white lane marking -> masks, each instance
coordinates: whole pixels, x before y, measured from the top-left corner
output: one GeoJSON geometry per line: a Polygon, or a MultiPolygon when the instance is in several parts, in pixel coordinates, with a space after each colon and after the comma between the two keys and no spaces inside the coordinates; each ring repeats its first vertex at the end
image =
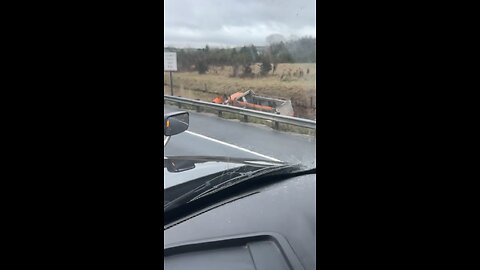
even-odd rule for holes
{"type": "Polygon", "coordinates": [[[281,161],[275,158],[265,155],[246,149],[238,146],[234,145],[218,140],[196,133],[190,131],[186,131],[184,132],[204,139],[208,140],[227,146],[246,152],[274,161],[278,162],[282,162],[281,161]]]}

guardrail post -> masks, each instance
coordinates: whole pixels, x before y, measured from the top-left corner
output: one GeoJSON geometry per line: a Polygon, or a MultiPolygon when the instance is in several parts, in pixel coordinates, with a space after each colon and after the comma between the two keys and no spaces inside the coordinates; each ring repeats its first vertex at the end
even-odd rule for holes
{"type": "Polygon", "coordinates": [[[196,111],[199,112],[200,112],[200,106],[196,106],[196,111]]]}
{"type": "Polygon", "coordinates": [[[244,122],[248,122],[248,116],[246,115],[244,115],[244,122]]]}
{"type": "Polygon", "coordinates": [[[181,108],[181,102],[178,102],[178,108],[181,108]]]}
{"type": "Polygon", "coordinates": [[[218,116],[221,117],[222,117],[222,111],[219,110],[218,112],[218,116]]]}
{"type": "Polygon", "coordinates": [[[279,122],[275,121],[273,121],[273,128],[276,130],[280,129],[279,128],[279,122]]]}

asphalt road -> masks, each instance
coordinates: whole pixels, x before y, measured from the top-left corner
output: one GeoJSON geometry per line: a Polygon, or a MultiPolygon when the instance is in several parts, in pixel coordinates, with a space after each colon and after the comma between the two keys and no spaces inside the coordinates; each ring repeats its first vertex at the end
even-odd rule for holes
{"type": "MultiPolygon", "coordinates": [[[[316,155],[315,151],[316,139],[310,136],[277,131],[265,126],[256,124],[240,122],[241,121],[222,119],[215,115],[206,113],[200,113],[189,111],[190,115],[190,125],[187,132],[172,137],[165,149],[165,155],[208,155],[271,159],[304,164],[308,166],[316,166],[316,155]]],[[[177,107],[169,105],[164,105],[164,113],[179,111],[177,107]]]]}

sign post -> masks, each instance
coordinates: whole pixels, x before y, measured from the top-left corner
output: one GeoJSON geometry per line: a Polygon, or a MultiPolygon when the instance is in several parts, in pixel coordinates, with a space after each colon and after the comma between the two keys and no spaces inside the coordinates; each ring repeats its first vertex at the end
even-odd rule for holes
{"type": "Polygon", "coordinates": [[[173,96],[173,80],[172,71],[170,71],[170,80],[171,92],[171,96],[173,96]]]}
{"type": "Polygon", "coordinates": [[[173,97],[173,75],[172,71],[177,71],[177,57],[175,52],[164,52],[164,71],[169,71],[170,73],[170,80],[171,94],[173,97]]]}

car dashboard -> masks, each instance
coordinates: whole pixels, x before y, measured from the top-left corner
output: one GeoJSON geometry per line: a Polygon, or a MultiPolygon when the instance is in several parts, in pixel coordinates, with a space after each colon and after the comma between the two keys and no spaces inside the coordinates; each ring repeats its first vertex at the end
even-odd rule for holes
{"type": "Polygon", "coordinates": [[[315,195],[316,175],[306,175],[296,177],[261,188],[242,197],[231,199],[202,212],[164,227],[164,269],[315,269],[316,264],[315,255],[316,223],[315,195]]]}

